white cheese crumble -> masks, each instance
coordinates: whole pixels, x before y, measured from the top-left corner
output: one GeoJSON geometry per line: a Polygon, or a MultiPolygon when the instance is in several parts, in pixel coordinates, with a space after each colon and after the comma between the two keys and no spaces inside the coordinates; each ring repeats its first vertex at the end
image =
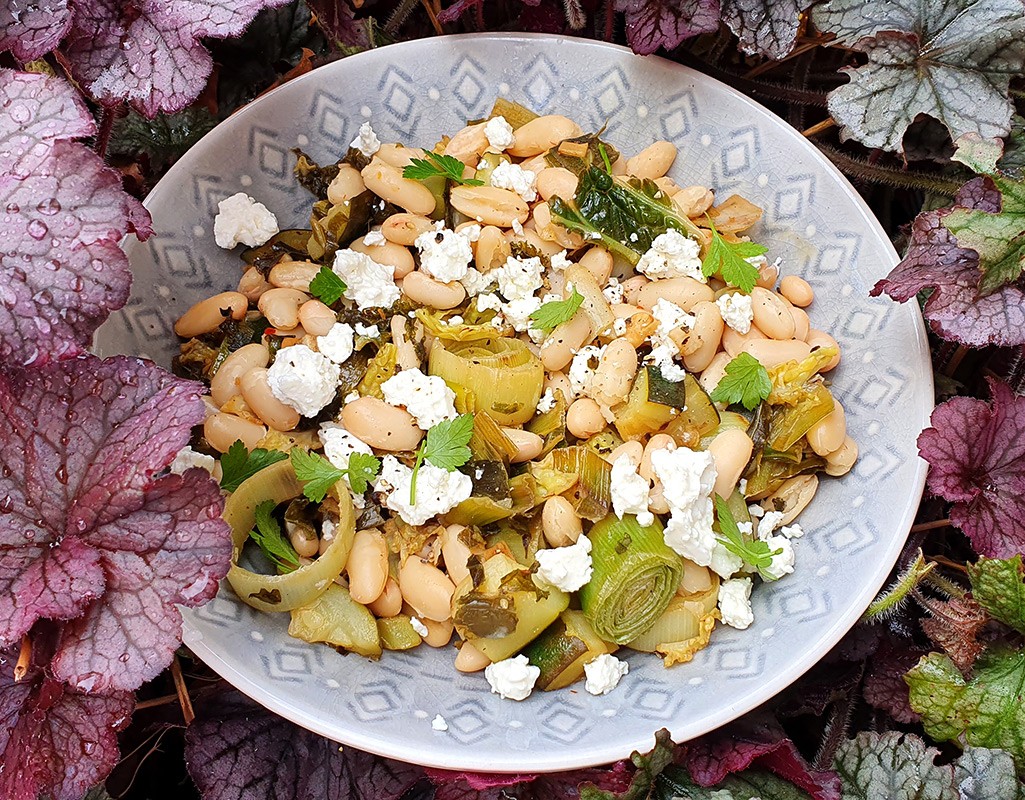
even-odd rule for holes
{"type": "Polygon", "coordinates": [[[386,507],[397,513],[408,524],[416,526],[424,524],[434,516],[445,513],[469,497],[472,491],[472,478],[457,471],[450,472],[426,463],[421,465],[417,478],[415,503],[410,504],[410,487],[412,476],[412,469],[404,465],[393,456],[389,455],[383,459],[381,472],[374,486],[379,492],[387,492],[386,507]]]}
{"type": "Polygon", "coordinates": [[[743,566],[743,560],[738,556],[729,551],[721,542],[716,541],[712,551],[710,564],[708,566],[722,578],[728,578],[740,571],[743,566]]]}
{"type": "Polygon", "coordinates": [[[572,360],[568,373],[572,391],[574,398],[587,393],[588,387],[605,349],[594,345],[588,345],[577,351],[572,360]]]}
{"type": "Polygon", "coordinates": [[[364,122],[359,129],[358,136],[350,143],[350,147],[355,148],[368,158],[373,156],[381,148],[381,143],[369,122],[364,122]]]}
{"type": "Polygon", "coordinates": [[[521,654],[514,657],[505,659],[491,664],[485,668],[485,676],[493,693],[497,693],[504,699],[509,699],[519,701],[526,699],[532,692],[534,685],[540,674],[540,668],[530,665],[527,657],[521,654]]]}
{"type": "Polygon", "coordinates": [[[509,255],[504,265],[493,270],[489,275],[494,275],[497,280],[499,291],[509,301],[532,296],[535,291],[543,286],[543,276],[544,268],[540,258],[536,257],[521,259],[509,255]]]}
{"type": "Polygon", "coordinates": [[[336,322],[326,335],[316,337],[317,350],[336,364],[343,364],[351,355],[354,348],[354,330],[349,324],[336,322]]]}
{"type": "Polygon", "coordinates": [[[586,691],[597,696],[606,694],[613,690],[624,676],[629,673],[629,664],[610,654],[602,654],[584,665],[586,679],[585,684],[586,691]]]}
{"type": "Polygon", "coordinates": [[[723,623],[738,629],[746,629],[754,620],[750,602],[750,597],[752,589],[752,578],[738,578],[725,581],[720,586],[718,598],[718,605],[723,623]]]}
{"type": "Polygon", "coordinates": [[[484,133],[490,147],[496,151],[501,152],[514,144],[514,131],[510,123],[503,116],[499,115],[488,120],[485,124],[484,129],[484,133]]]}
{"type": "Polygon", "coordinates": [[[468,297],[474,297],[479,295],[494,283],[495,279],[495,273],[482,273],[475,268],[469,267],[463,277],[460,281],[467,293],[468,297]]]}
{"type": "Polygon", "coordinates": [[[768,538],[776,528],[780,526],[784,515],[780,512],[774,511],[765,511],[758,522],[758,538],[764,540],[768,538]]]}
{"type": "Polygon", "coordinates": [[[696,318],[671,301],[659,299],[652,308],[651,313],[659,325],[650,338],[651,350],[644,360],[657,366],[665,379],[674,382],[682,381],[686,375],[686,370],[674,361],[679,354],[679,349],[670,336],[672,331],[680,327],[693,328],[696,318]]]}
{"type": "Polygon", "coordinates": [[[729,327],[741,334],[746,334],[750,332],[753,319],[752,300],[751,296],[738,292],[725,294],[718,298],[716,302],[723,320],[729,327]]]}
{"type": "Polygon", "coordinates": [[[518,164],[503,161],[494,168],[490,175],[490,186],[511,190],[528,202],[532,202],[537,199],[536,184],[536,172],[525,169],[518,164]]]}
{"type": "Polygon", "coordinates": [[[684,447],[674,448],[666,447],[652,453],[652,468],[663,485],[664,498],[669,506],[671,515],[664,532],[665,543],[676,552],[702,566],[710,565],[716,539],[713,529],[713,505],[711,496],[717,474],[711,454],[706,451],[695,451],[684,447]]]}
{"type": "MultiPolygon", "coordinates": [[[[508,323],[518,332],[524,332],[536,330],[531,327],[530,315],[539,309],[543,303],[549,301],[530,296],[516,299],[502,305],[501,311],[508,323]]],[[[562,300],[561,296],[554,299],[562,300]]]]}
{"type": "Polygon", "coordinates": [[[375,339],[380,337],[380,328],[376,325],[366,325],[357,322],[354,326],[355,335],[370,339],[375,339]]]}
{"type": "Polygon", "coordinates": [[[204,469],[208,472],[212,472],[217,462],[212,456],[200,453],[192,449],[191,446],[186,446],[177,453],[170,465],[169,469],[172,474],[181,475],[189,469],[194,468],[204,469]]]}
{"type": "Polygon", "coordinates": [[[538,550],[536,554],[538,565],[537,577],[544,583],[562,591],[569,592],[576,591],[589,582],[592,576],[591,541],[585,536],[580,536],[576,543],[562,547],[538,550]]]}
{"type": "Polygon", "coordinates": [[[524,230],[522,223],[521,224],[517,218],[513,218],[511,228],[512,226],[513,233],[519,236],[523,236],[524,230]]]}
{"type": "Polygon", "coordinates": [[[389,308],[399,299],[400,291],[393,278],[393,270],[391,266],[375,262],[368,255],[348,249],[341,249],[336,252],[332,270],[346,283],[345,298],[354,301],[360,310],[371,308],[389,308]]]}
{"type": "Polygon", "coordinates": [[[383,234],[378,228],[367,233],[363,238],[363,244],[366,246],[378,246],[386,244],[387,240],[383,234]]]}
{"type": "Polygon", "coordinates": [[[469,264],[473,258],[473,252],[469,235],[446,229],[438,231],[427,231],[416,238],[415,245],[420,255],[420,269],[437,280],[446,283],[462,279],[466,276],[469,264]]]}
{"type": "Polygon", "coordinates": [[[794,523],[793,525],[787,526],[782,526],[780,529],[780,533],[789,539],[804,537],[804,531],[800,524],[794,523]]]}
{"type": "Polygon", "coordinates": [[[703,283],[707,283],[707,278],[701,272],[700,243],[671,228],[653,240],[651,246],[641,257],[636,267],[637,271],[652,279],[683,277],[689,277],[703,283]]]}
{"type": "Polygon", "coordinates": [[[637,465],[628,453],[624,453],[613,462],[610,476],[611,498],[614,512],[621,520],[626,513],[636,515],[638,525],[647,526],[653,523],[654,517],[648,508],[650,486],[648,480],[637,473],[637,465]]]}
{"type": "Polygon", "coordinates": [[[553,388],[548,388],[543,393],[539,399],[536,408],[537,414],[546,413],[555,407],[556,399],[553,388]]]}
{"type": "Polygon", "coordinates": [[[624,302],[624,288],[616,277],[612,276],[608,279],[608,283],[602,292],[606,299],[611,304],[619,304],[624,302]]]}
{"type": "Polygon", "coordinates": [[[274,214],[265,206],[243,192],[239,192],[218,203],[218,212],[214,221],[214,233],[216,244],[223,249],[231,249],[240,243],[250,247],[262,245],[280,231],[274,214]]]}
{"type": "Polygon", "coordinates": [[[769,548],[770,553],[779,549],[781,552],[773,556],[770,564],[766,567],[761,567],[759,571],[763,576],[772,579],[778,579],[794,571],[795,555],[794,549],[790,539],[782,535],[773,535],[764,540],[769,548]]]}
{"type": "Polygon", "coordinates": [[[552,270],[558,272],[563,271],[574,263],[568,259],[566,250],[563,250],[551,256],[549,260],[551,265],[552,270]]]}
{"type": "Polygon", "coordinates": [[[416,616],[411,616],[410,621],[411,625],[416,633],[421,637],[425,637],[428,635],[429,631],[425,624],[416,616]]]}
{"type": "Polygon", "coordinates": [[[613,324],[613,333],[618,337],[625,335],[628,326],[626,318],[616,318],[613,324]]]}
{"type": "Polygon", "coordinates": [[[755,504],[751,504],[747,506],[748,512],[750,516],[756,519],[761,519],[765,513],[765,509],[759,505],[755,504]]]}
{"type": "Polygon", "coordinates": [[[405,408],[415,419],[418,426],[424,431],[445,420],[453,419],[458,415],[454,406],[455,394],[441,377],[425,375],[418,367],[401,371],[384,382],[381,387],[385,401],[391,405],[405,408]]]}
{"type": "Polygon", "coordinates": [[[334,399],[338,385],[340,373],[339,366],[324,355],[301,343],[279,350],[267,373],[267,380],[272,394],[280,401],[307,417],[314,416],[334,399]]]}
{"type": "Polygon", "coordinates": [[[431,725],[433,730],[441,732],[444,732],[448,730],[448,726],[447,722],[441,714],[437,714],[432,721],[431,725]]]}
{"type": "MultiPolygon", "coordinates": [[[[346,470],[352,453],[362,453],[368,455],[373,455],[372,448],[338,424],[329,422],[321,425],[318,432],[318,436],[322,444],[325,457],[336,469],[346,470]]],[[[358,508],[362,508],[364,503],[362,495],[353,494],[353,502],[358,508]]],[[[349,485],[349,477],[347,473],[342,479],[349,485]]]]}

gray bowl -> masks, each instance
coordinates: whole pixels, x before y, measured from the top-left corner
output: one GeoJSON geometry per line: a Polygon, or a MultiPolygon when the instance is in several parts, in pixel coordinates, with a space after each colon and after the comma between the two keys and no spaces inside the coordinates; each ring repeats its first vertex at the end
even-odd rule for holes
{"type": "Polygon", "coordinates": [[[754,238],[782,259],[783,272],[803,275],[818,292],[810,313],[813,325],[831,332],[842,346],[843,362],[832,377],[862,455],[853,472],[842,480],[826,479],[801,521],[808,534],[797,543],[797,572],[754,593],[755,624],[745,631],[720,627],[692,663],[666,670],[656,656],[630,654],[630,674],[607,696],[593,697],[578,686],[510,703],[490,693],[482,674],[464,675],[453,670],[453,648],[386,654],[378,663],[288,638],[287,615],[261,614],[239,602],[227,585],[207,606],[184,612],[183,640],[213,669],[270,710],[338,742],[391,757],[443,768],[497,771],[551,771],[610,762],[651,746],[653,731],[666,726],[678,742],[708,732],[770,699],[818,661],[856,621],[891,570],[918,507],[926,471],[914,444],[934,402],[925,330],[917,306],[868,297],[868,291],[898,260],[889,240],[858,193],[818,151],[780,118],[720,82],[662,59],[637,57],[624,48],[564,37],[512,34],[440,37],[369,51],[315,70],[258,99],[212,131],[169,171],[147,199],[157,233],[147,242],[128,245],[135,278],[131,300],[97,334],[99,352],[145,355],[166,366],[178,347],[170,329],[177,314],[202,297],[234,286],[240,273],[238,257],[215,246],[211,229],[218,201],[242,189],[274,210],[283,226],[304,226],[311,198],[292,180],[290,147],[300,146],[324,161],[343,153],[362,121],[370,119],[382,139],[427,146],[487,111],[496,95],[504,95],[543,113],[565,113],[590,130],[608,122],[607,139],[632,154],[657,138],[675,141],[681,152],[670,175],[680,184],[708,184],[723,198],[737,191],[767,210],[754,238]],[[448,721],[448,732],[433,731],[430,722],[439,713],[448,721]]]}

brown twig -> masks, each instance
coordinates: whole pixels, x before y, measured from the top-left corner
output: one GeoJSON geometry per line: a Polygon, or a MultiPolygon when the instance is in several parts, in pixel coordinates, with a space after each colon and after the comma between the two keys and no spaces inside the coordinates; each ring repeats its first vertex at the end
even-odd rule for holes
{"type": "Polygon", "coordinates": [[[959,345],[941,372],[948,376],[953,376],[962,361],[969,351],[965,346],[959,345]]]}
{"type": "Polygon", "coordinates": [[[32,652],[31,640],[27,634],[22,636],[19,657],[14,669],[13,679],[16,682],[23,680],[27,674],[30,665],[32,652]]]}
{"type": "Polygon", "coordinates": [[[171,672],[177,694],[178,699],[182,709],[183,718],[187,726],[191,724],[195,717],[193,706],[182,673],[178,657],[176,655],[171,664],[171,672]]]}
{"type": "Polygon", "coordinates": [[[816,135],[833,127],[835,127],[836,123],[832,118],[827,118],[802,131],[802,136],[809,137],[816,135]]]}
{"type": "Polygon", "coordinates": [[[178,699],[178,693],[161,696],[138,702],[135,707],[136,711],[159,706],[166,705],[175,701],[178,699]]]}
{"type": "Polygon", "coordinates": [[[913,525],[911,529],[912,532],[921,532],[938,529],[951,526],[951,522],[949,518],[942,519],[913,525]]]}
{"type": "Polygon", "coordinates": [[[438,18],[434,8],[429,0],[420,0],[425,9],[435,31],[440,36],[446,34],[438,18]]]}
{"type": "Polygon", "coordinates": [[[967,569],[965,564],[954,561],[941,555],[929,556],[930,561],[934,562],[943,567],[959,571],[963,573],[967,574],[967,569]]]}

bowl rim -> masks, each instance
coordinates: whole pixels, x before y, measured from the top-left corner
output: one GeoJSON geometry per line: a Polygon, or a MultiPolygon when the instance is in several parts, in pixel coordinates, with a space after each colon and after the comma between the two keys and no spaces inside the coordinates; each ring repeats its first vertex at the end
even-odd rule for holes
{"type": "MultiPolygon", "coordinates": [[[[554,34],[515,32],[487,32],[437,36],[392,44],[359,53],[322,66],[260,96],[220,123],[189,149],[197,152],[203,142],[223,125],[252,113],[255,106],[268,103],[279,94],[299,91],[306,83],[322,79],[324,71],[345,70],[354,59],[379,58],[381,51],[400,60],[403,51],[458,42],[525,42],[539,49],[568,42],[651,60],[684,78],[709,82],[747,107],[758,120],[768,118],[782,128],[782,135],[812,158],[822,171],[837,183],[861,213],[861,227],[882,242],[892,264],[899,262],[898,254],[870,207],[839,169],[805,137],[768,108],[712,76],[660,56],[638,56],[625,46],[586,38],[554,34]]],[[[229,683],[272,712],[312,732],[354,748],[428,767],[452,770],[476,770],[482,766],[466,756],[465,751],[442,745],[425,751],[396,739],[369,734],[358,725],[345,726],[343,731],[323,718],[306,715],[281,699],[273,689],[232,666],[191,625],[185,613],[182,628],[183,643],[229,683]]],[[[720,728],[776,696],[818,663],[851,629],[884,584],[906,540],[919,506],[910,501],[903,511],[893,536],[872,575],[865,579],[853,602],[836,614],[825,635],[786,670],[745,693],[732,697],[712,726],[679,720],[668,729],[675,742],[683,742],[720,728]]],[[[598,742],[574,749],[568,758],[563,747],[529,754],[537,763],[525,763],[489,756],[487,771],[497,773],[544,773],[591,767],[627,758],[631,751],[647,752],[653,745],[654,730],[643,739],[605,744],[598,742]]],[[[178,173],[188,174],[190,160],[186,155],[172,166],[142,201],[147,208],[162,201],[178,173]]],[[[916,455],[915,473],[909,484],[909,501],[923,497],[928,464],[916,455]]],[[[907,307],[916,321],[913,349],[928,354],[928,344],[924,320],[916,304],[907,307]]],[[[930,402],[920,409],[920,428],[927,427],[933,406],[930,402]]],[[[918,379],[927,383],[928,397],[933,395],[933,377],[931,369],[918,379]]]]}

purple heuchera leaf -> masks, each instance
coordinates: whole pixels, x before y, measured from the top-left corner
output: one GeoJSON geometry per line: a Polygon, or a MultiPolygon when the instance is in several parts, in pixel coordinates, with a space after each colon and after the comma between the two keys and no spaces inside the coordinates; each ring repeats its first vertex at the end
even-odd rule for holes
{"type": "Polygon", "coordinates": [[[69,84],[55,77],[0,70],[0,104],[5,108],[0,118],[0,361],[38,364],[81,352],[98,326],[127,300],[131,278],[126,256],[116,244],[128,232],[145,237],[151,232],[148,212],[122,189],[120,177],[85,146],[70,140],[95,133],[93,119],[69,84]]]}
{"type": "Polygon", "coordinates": [[[0,52],[9,50],[21,61],[33,60],[55,49],[71,25],[71,13],[68,0],[7,0],[6,6],[0,9],[0,52]]]}
{"type": "Polygon", "coordinates": [[[513,796],[519,800],[579,800],[581,786],[588,785],[599,790],[617,795],[629,789],[634,772],[633,768],[628,761],[620,761],[608,766],[538,775],[517,775],[457,772],[433,769],[427,769],[427,774],[436,787],[434,800],[504,800],[513,796]]]}
{"type": "Polygon", "coordinates": [[[752,714],[716,733],[703,737],[688,746],[686,763],[693,780],[703,786],[715,786],[729,774],[742,771],[752,766],[762,767],[806,791],[815,800],[841,800],[839,777],[834,772],[814,769],[804,760],[793,743],[774,719],[752,714]]]}
{"type": "Polygon", "coordinates": [[[307,0],[307,4],[316,16],[318,24],[338,49],[356,47],[365,48],[370,46],[366,23],[355,19],[353,9],[348,2],[341,0],[307,0]]]}
{"type": "Polygon", "coordinates": [[[660,48],[672,50],[688,38],[719,29],[720,0],[616,0],[616,10],[625,13],[627,41],[636,53],[644,55],[652,54],[660,48]]]}
{"type": "Polygon", "coordinates": [[[773,59],[782,59],[793,50],[800,25],[800,13],[811,4],[811,0],[722,0],[722,18],[738,38],[741,49],[750,54],[757,53],[773,59]]]}
{"type": "Polygon", "coordinates": [[[904,679],[904,674],[916,665],[925,651],[908,642],[894,642],[891,638],[886,638],[872,657],[867,669],[863,686],[863,696],[870,705],[887,713],[896,721],[907,724],[917,722],[921,717],[910,707],[908,686],[904,679]]]}
{"type": "Polygon", "coordinates": [[[179,641],[181,617],[176,605],[196,606],[216,594],[218,580],[226,574],[231,554],[230,530],[220,517],[223,503],[217,484],[202,470],[154,478],[188,442],[191,428],[204,419],[200,385],[176,378],[147,361],[119,357],[103,361],[90,356],[55,363],[38,369],[0,373],[0,543],[0,642],[13,643],[40,618],[73,620],[63,629],[52,666],[54,675],[84,690],[134,689],[157,674],[168,664],[179,641]]]}
{"type": "Polygon", "coordinates": [[[1025,551],[1025,527],[1021,524],[1025,516],[1025,397],[1016,395],[1004,382],[990,380],[992,403],[966,397],[956,397],[938,406],[931,416],[932,427],[925,429],[918,438],[919,454],[931,464],[927,482],[930,491],[953,503],[949,515],[952,522],[964,531],[978,554],[993,558],[1009,558],[1025,551]]]}
{"type": "Polygon", "coordinates": [[[264,709],[233,689],[224,689],[207,696],[197,706],[197,717],[186,733],[186,761],[190,773],[205,800],[396,800],[424,775],[421,768],[367,754],[348,747],[340,748],[337,744],[298,727],[264,709]]]}
{"type": "Polygon", "coordinates": [[[261,9],[281,5],[289,0],[135,0],[129,4],[116,0],[74,0],[73,22],[63,49],[74,76],[95,99],[108,106],[127,101],[141,113],[151,117],[160,112],[171,113],[182,109],[200,94],[212,69],[212,58],[200,40],[205,37],[221,38],[239,35],[261,9]]]}
{"type": "Polygon", "coordinates": [[[1025,343],[1025,296],[1021,281],[1006,285],[984,297],[979,296],[981,274],[978,254],[973,250],[959,247],[953,234],[941,222],[955,207],[993,212],[1000,211],[1000,195],[989,178],[979,177],[967,182],[958,193],[952,207],[919,214],[913,224],[910,244],[904,258],[885,279],[876,284],[870,294],[877,296],[884,292],[898,302],[904,302],[926,288],[935,289],[924,305],[924,313],[934,331],[942,337],[973,347],[992,345],[1009,346],[1025,343]]]}
{"type": "Polygon", "coordinates": [[[0,765],[0,796],[8,800],[34,800],[41,795],[60,800],[79,800],[89,787],[104,779],[118,760],[117,732],[126,726],[134,705],[133,695],[126,692],[84,694],[45,675],[43,667],[52,649],[52,631],[33,631],[33,653],[29,670],[22,680],[14,682],[14,667],[20,651],[17,644],[0,651],[0,765]]]}

